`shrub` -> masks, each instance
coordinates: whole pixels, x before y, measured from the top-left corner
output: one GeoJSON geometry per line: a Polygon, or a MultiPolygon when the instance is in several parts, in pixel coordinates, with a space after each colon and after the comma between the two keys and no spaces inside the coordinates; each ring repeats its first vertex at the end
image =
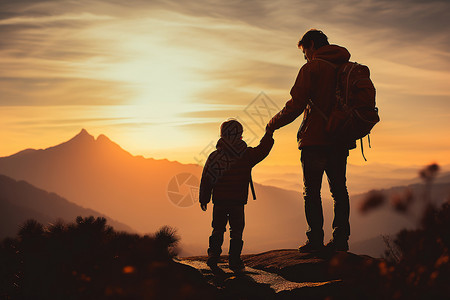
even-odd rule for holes
{"type": "MultiPolygon", "coordinates": [[[[425,191],[421,198],[424,206],[423,215],[419,220],[417,229],[399,231],[394,239],[386,238],[388,249],[387,253],[390,260],[380,262],[378,270],[378,279],[380,286],[379,292],[382,298],[391,299],[443,299],[450,294],[450,286],[449,282],[450,274],[450,198],[439,207],[432,203],[430,194],[433,181],[436,177],[440,167],[436,164],[432,164],[419,172],[420,177],[425,181],[425,191]]],[[[396,195],[392,200],[392,207],[396,212],[404,214],[408,212],[414,197],[407,189],[402,196],[396,195]]],[[[368,204],[362,204],[364,208],[371,207],[372,199],[367,199],[368,204]]],[[[365,213],[371,209],[364,209],[365,213]]]]}
{"type": "Polygon", "coordinates": [[[165,268],[174,262],[170,259],[175,255],[174,249],[179,239],[175,230],[167,226],[163,227],[153,236],[142,236],[116,231],[106,224],[106,219],[90,217],[85,218],[77,217],[75,222],[67,224],[59,221],[46,227],[34,220],[28,220],[21,227],[16,239],[4,239],[0,245],[0,298],[5,299],[97,299],[121,297],[126,298],[140,291],[135,287],[152,280],[156,283],[157,271],[165,268]]]}

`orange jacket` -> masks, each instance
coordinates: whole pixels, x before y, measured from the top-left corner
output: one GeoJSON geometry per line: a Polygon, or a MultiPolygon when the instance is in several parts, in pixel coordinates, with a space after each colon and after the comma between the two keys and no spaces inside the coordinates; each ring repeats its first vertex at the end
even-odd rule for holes
{"type": "MultiPolygon", "coordinates": [[[[335,104],[336,100],[335,94],[336,90],[336,70],[332,65],[318,59],[326,60],[337,65],[347,62],[350,58],[350,54],[345,48],[335,45],[327,45],[318,49],[314,52],[313,59],[302,66],[300,70],[294,85],[290,92],[292,98],[286,102],[285,107],[271,119],[268,125],[270,130],[275,130],[290,123],[303,113],[304,113],[303,121],[299,129],[297,136],[298,147],[300,149],[306,146],[331,145],[332,143],[325,130],[326,122],[324,118],[318,110],[309,104],[309,99],[325,114],[329,116],[335,104]]],[[[347,148],[354,148],[350,144],[347,148]]]]}

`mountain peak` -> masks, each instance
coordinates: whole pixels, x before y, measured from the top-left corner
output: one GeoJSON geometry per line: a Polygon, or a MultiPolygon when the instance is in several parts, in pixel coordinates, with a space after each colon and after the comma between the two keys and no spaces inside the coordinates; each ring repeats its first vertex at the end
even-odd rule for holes
{"type": "Polygon", "coordinates": [[[96,141],[99,142],[112,142],[108,137],[103,134],[101,134],[97,137],[96,141]]]}
{"type": "MultiPolygon", "coordinates": [[[[87,130],[83,128],[80,132],[68,141],[65,143],[61,144],[61,145],[69,143],[70,144],[83,144],[93,142],[95,141],[95,137],[90,134],[89,134],[87,130]]],[[[53,148],[55,147],[50,147],[53,148]]]]}
{"type": "Polygon", "coordinates": [[[89,134],[87,130],[83,128],[81,130],[75,137],[84,137],[95,138],[90,134],[89,134]]]}
{"type": "Polygon", "coordinates": [[[121,147],[121,146],[113,141],[105,135],[104,134],[100,134],[96,139],[96,143],[97,147],[101,147],[99,148],[104,150],[101,151],[106,151],[110,153],[114,153],[122,155],[129,157],[132,157],[132,155],[121,147]]]}
{"type": "Polygon", "coordinates": [[[76,135],[79,136],[91,136],[85,128],[80,129],[82,130],[76,135]]]}

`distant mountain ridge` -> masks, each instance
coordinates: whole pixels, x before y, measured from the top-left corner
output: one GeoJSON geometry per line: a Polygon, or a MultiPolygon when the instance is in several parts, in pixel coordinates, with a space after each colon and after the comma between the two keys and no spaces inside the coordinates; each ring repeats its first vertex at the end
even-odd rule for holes
{"type": "MultiPolygon", "coordinates": [[[[418,172],[425,166],[413,166],[403,167],[387,164],[368,163],[364,165],[357,165],[347,164],[347,185],[350,195],[362,194],[374,189],[381,189],[396,186],[405,186],[422,182],[418,172]]],[[[303,176],[300,163],[295,166],[257,166],[252,178],[257,182],[264,184],[280,187],[284,189],[299,191],[303,190],[303,176]]],[[[450,177],[450,165],[443,165],[435,181],[444,182],[449,182],[448,177],[450,177]]],[[[321,193],[326,197],[331,197],[328,185],[323,183],[321,193]]],[[[350,152],[350,156],[354,155],[359,153],[350,152]]]]}
{"type": "MultiPolygon", "coordinates": [[[[202,215],[197,210],[197,206],[189,208],[178,207],[169,200],[167,188],[169,181],[180,173],[194,174],[199,179],[202,167],[195,165],[184,165],[178,162],[133,156],[104,135],[99,135],[96,139],[83,128],[77,135],[65,142],[45,149],[35,150],[28,149],[7,157],[0,157],[0,174],[4,174],[16,180],[24,180],[44,190],[54,192],[79,205],[99,211],[134,228],[142,233],[153,232],[164,225],[171,225],[179,228],[181,233],[185,222],[192,224],[196,223],[202,215]]],[[[209,224],[204,226],[209,231],[209,224]]],[[[186,236],[197,234],[192,232],[186,236]]]]}
{"type": "MultiPolygon", "coordinates": [[[[181,238],[183,255],[202,255],[206,250],[208,237],[211,230],[211,204],[206,212],[201,211],[195,197],[191,198],[192,206],[182,207],[172,202],[169,196],[169,183],[181,174],[189,174],[200,180],[202,170],[201,166],[165,160],[158,160],[132,155],[103,135],[99,135],[96,139],[83,129],[76,136],[61,144],[41,150],[28,149],[7,157],[0,158],[0,172],[17,180],[24,180],[42,189],[54,192],[72,202],[101,212],[136,229],[141,233],[153,232],[163,225],[167,225],[177,228],[181,238]]],[[[305,241],[306,222],[304,214],[303,201],[300,189],[290,190],[255,183],[257,201],[250,199],[246,209],[245,252],[252,253],[283,248],[294,248],[305,241]]],[[[369,215],[360,215],[358,210],[359,204],[368,194],[351,195],[351,220],[352,230],[350,242],[360,243],[359,249],[370,249],[372,246],[362,247],[360,242],[370,240],[383,234],[392,234],[407,226],[412,226],[410,220],[388,209],[381,209],[369,215]]],[[[333,204],[325,195],[323,203],[325,222],[326,239],[330,237],[330,225],[333,212],[333,204]]],[[[439,193],[445,193],[448,183],[443,182],[443,186],[439,189],[439,193]]],[[[187,188],[179,185],[179,193],[187,193],[187,188]]],[[[376,256],[382,251],[367,253],[376,256]]],[[[227,250],[227,243],[224,243],[224,254],[227,250]]],[[[188,190],[194,197],[195,191],[188,190]]],[[[439,178],[445,181],[446,176],[439,178]]],[[[400,187],[398,192],[406,187],[400,187]]]]}
{"type": "Polygon", "coordinates": [[[41,189],[35,187],[24,181],[18,181],[0,174],[0,238],[15,236],[20,226],[28,219],[34,219],[45,224],[51,222],[62,220],[66,222],[73,222],[77,216],[84,216],[105,217],[110,225],[120,231],[124,231],[133,232],[134,230],[130,227],[94,210],[81,207],[75,204],[70,202],[54,193],[50,193],[41,189]]]}

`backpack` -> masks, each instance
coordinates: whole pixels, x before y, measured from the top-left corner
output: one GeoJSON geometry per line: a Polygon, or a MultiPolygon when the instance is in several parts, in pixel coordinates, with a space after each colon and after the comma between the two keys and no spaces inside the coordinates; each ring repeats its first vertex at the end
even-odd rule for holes
{"type": "Polygon", "coordinates": [[[363,147],[362,138],[367,135],[369,140],[369,148],[370,146],[370,139],[369,134],[372,129],[380,120],[377,108],[375,102],[375,88],[370,78],[370,72],[368,67],[354,62],[347,62],[338,66],[326,60],[318,59],[326,62],[334,67],[337,73],[336,92],[336,104],[328,118],[323,112],[319,111],[325,119],[327,123],[326,128],[327,132],[333,140],[345,143],[353,143],[360,138],[363,158],[366,160],[363,151],[363,147]]]}

